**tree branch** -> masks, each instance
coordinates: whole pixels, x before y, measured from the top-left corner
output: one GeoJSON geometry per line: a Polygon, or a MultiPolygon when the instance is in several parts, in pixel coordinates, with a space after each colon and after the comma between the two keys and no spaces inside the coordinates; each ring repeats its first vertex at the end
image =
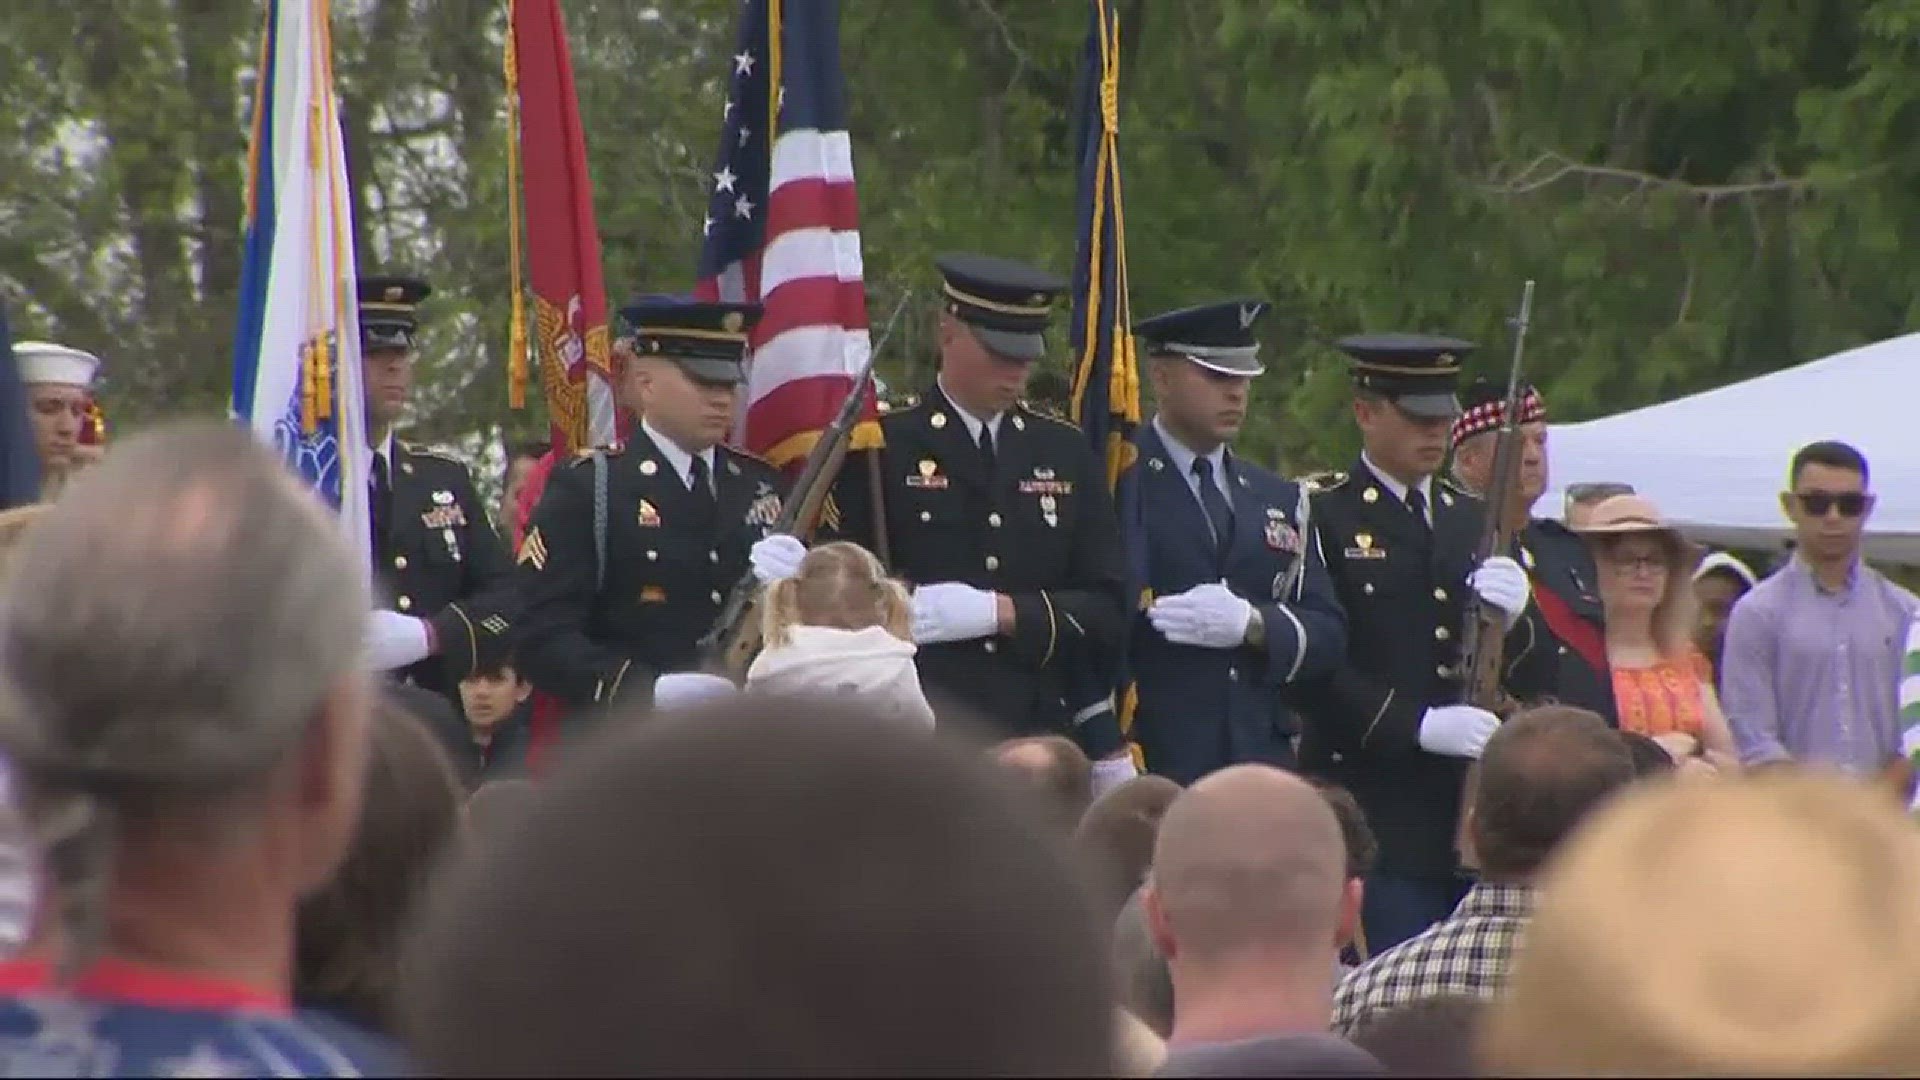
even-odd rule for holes
{"type": "MultiPolygon", "coordinates": [[[[1630,189],[1623,198],[1654,192],[1664,192],[1699,201],[1708,206],[1727,201],[1757,196],[1777,195],[1798,198],[1812,193],[1817,183],[1809,178],[1780,176],[1751,182],[1703,185],[1622,167],[1584,163],[1549,150],[1512,173],[1475,182],[1481,189],[1495,195],[1512,196],[1531,194],[1567,180],[1601,181],[1626,185],[1630,189]]],[[[1850,182],[1863,174],[1855,173],[1840,182],[1850,182]]]]}

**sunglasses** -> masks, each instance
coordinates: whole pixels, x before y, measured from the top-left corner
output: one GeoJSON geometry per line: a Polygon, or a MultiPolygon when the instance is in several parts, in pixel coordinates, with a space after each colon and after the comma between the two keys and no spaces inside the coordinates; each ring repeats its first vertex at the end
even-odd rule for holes
{"type": "Polygon", "coordinates": [[[1791,497],[1807,515],[1814,517],[1824,517],[1830,510],[1837,509],[1842,517],[1853,518],[1861,516],[1872,503],[1872,497],[1864,493],[1854,492],[1836,494],[1819,492],[1792,493],[1791,497]]]}

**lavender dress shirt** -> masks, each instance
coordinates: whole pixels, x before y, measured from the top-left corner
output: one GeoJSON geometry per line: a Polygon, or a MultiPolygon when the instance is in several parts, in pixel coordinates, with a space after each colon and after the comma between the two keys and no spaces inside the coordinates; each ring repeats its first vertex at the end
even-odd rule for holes
{"type": "Polygon", "coordinates": [[[1820,587],[1808,566],[1797,557],[1736,602],[1729,619],[1722,667],[1722,703],[1745,765],[1792,758],[1835,766],[1855,774],[1875,773],[1900,753],[1901,735],[1897,698],[1906,630],[1920,600],[1866,566],[1857,563],[1845,587],[1832,592],[1820,587]]]}

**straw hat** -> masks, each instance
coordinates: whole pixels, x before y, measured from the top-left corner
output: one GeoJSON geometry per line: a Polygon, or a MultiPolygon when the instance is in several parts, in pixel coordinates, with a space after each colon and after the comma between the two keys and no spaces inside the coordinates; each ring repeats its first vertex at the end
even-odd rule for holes
{"type": "Polygon", "coordinates": [[[1810,770],[1681,784],[1658,782],[1637,786],[1586,824],[1557,854],[1540,884],[1541,898],[1514,960],[1506,991],[1482,1028],[1483,1075],[1912,1075],[1920,1070],[1920,834],[1882,790],[1810,770]]]}
{"type": "Polygon", "coordinates": [[[1676,567],[1690,567],[1699,561],[1701,550],[1683,536],[1677,527],[1668,522],[1650,499],[1638,494],[1620,494],[1603,500],[1590,509],[1585,523],[1576,531],[1591,544],[1613,537],[1644,535],[1656,537],[1667,547],[1672,565],[1676,567]]]}

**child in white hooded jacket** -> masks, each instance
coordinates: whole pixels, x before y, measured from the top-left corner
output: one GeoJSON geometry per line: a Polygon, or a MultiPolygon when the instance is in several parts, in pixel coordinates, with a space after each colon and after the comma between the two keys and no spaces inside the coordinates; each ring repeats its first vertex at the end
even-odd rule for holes
{"type": "Polygon", "coordinates": [[[910,639],[911,601],[905,588],[887,576],[880,562],[865,549],[853,543],[831,542],[809,550],[795,574],[770,585],[763,606],[763,648],[746,673],[747,690],[808,695],[857,695],[864,704],[889,711],[906,723],[931,728],[936,720],[921,688],[914,661],[916,649],[910,639]]]}

